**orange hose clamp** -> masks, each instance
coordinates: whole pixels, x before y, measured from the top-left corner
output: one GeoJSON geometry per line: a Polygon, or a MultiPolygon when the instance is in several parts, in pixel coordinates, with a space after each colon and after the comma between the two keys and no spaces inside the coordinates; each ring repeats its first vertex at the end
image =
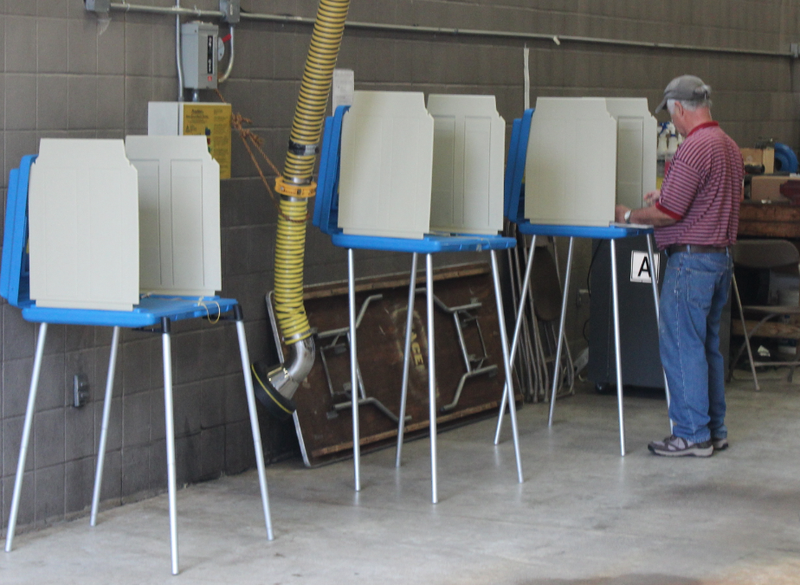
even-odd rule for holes
{"type": "Polygon", "coordinates": [[[315,196],[317,184],[315,182],[305,185],[297,185],[286,182],[283,177],[276,177],[275,186],[276,192],[290,197],[301,198],[310,198],[315,196]]]}

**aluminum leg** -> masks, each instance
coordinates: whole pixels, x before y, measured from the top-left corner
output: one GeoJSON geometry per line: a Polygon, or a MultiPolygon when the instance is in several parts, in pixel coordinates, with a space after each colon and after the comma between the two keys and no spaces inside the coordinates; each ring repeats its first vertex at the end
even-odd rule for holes
{"type": "MultiPolygon", "coordinates": [[[[512,368],[520,384],[523,395],[531,395],[535,403],[538,379],[538,372],[534,371],[532,360],[531,345],[531,340],[528,323],[523,319],[521,331],[521,361],[518,368],[516,358],[512,357],[512,368]]],[[[520,261],[526,265],[527,259],[524,234],[516,234],[515,224],[510,224],[509,235],[513,234],[518,243],[516,247],[506,250],[510,268],[509,273],[509,281],[515,313],[518,306],[524,284],[520,267],[520,261]]],[[[499,432],[496,432],[496,441],[499,441],[499,432]]],[[[506,408],[501,408],[499,412],[503,412],[506,408]]]]}
{"type": "Polygon", "coordinates": [[[618,291],[618,284],[615,240],[611,238],[610,243],[611,269],[612,277],[612,296],[613,304],[616,377],[617,383],[618,411],[620,435],[620,445],[621,455],[625,456],[626,451],[625,446],[624,424],[623,413],[623,389],[621,359],[621,350],[619,320],[618,291]]]}
{"type": "Polygon", "coordinates": [[[569,287],[574,244],[574,238],[570,237],[566,270],[562,295],[562,305],[560,319],[559,330],[556,344],[556,353],[553,376],[551,397],[548,422],[548,427],[552,427],[555,402],[558,385],[558,371],[561,361],[562,344],[564,333],[566,313],[569,294],[569,287]]]}
{"type": "Polygon", "coordinates": [[[548,402],[549,375],[547,367],[547,361],[542,341],[542,337],[535,311],[535,304],[532,295],[529,295],[529,311],[531,315],[531,323],[530,334],[532,338],[532,353],[533,365],[537,378],[537,393],[534,397],[534,402],[539,402],[539,393],[542,393],[542,400],[548,402]]]}
{"type": "Polygon", "coordinates": [[[302,458],[305,466],[307,467],[311,467],[311,463],[309,459],[307,449],[304,440],[300,421],[296,410],[292,414],[296,435],[297,436],[302,458]]]}
{"type": "Polygon", "coordinates": [[[514,403],[513,371],[512,371],[503,306],[502,292],[500,286],[498,264],[497,266],[496,250],[491,250],[491,259],[500,333],[506,377],[506,382],[503,395],[508,396],[514,446],[516,459],[518,478],[519,483],[523,483],[524,479],[522,470],[517,421],[516,410],[514,403]]]}
{"type": "MultiPolygon", "coordinates": [[[[521,327],[523,319],[526,298],[530,291],[530,277],[532,270],[535,248],[536,236],[533,234],[532,239],[531,248],[522,285],[522,290],[519,304],[517,310],[511,350],[510,349],[509,363],[513,372],[513,367],[516,355],[521,327]]],[[[509,396],[507,384],[504,390],[499,411],[494,442],[495,445],[499,444],[499,439],[502,427],[502,423],[503,417],[507,404],[511,404],[510,412],[514,410],[513,395],[509,396]]],[[[512,378],[507,375],[507,380],[512,378]]]]}
{"type": "MultiPolygon", "coordinates": [[[[755,391],[760,391],[750,341],[750,337],[747,330],[747,327],[743,312],[743,307],[738,289],[738,285],[734,273],[732,281],[737,302],[745,340],[744,345],[746,346],[754,383],[755,391]]],[[[741,349],[740,349],[735,359],[730,365],[730,373],[732,376],[732,372],[741,354],[741,349]]]]}
{"type": "Polygon", "coordinates": [[[245,383],[246,394],[257,465],[262,503],[268,540],[273,540],[273,535],[264,460],[261,438],[252,379],[250,372],[250,361],[243,320],[239,318],[236,323],[242,367],[245,383]]]}
{"type": "Polygon", "coordinates": [[[401,394],[401,401],[398,428],[398,436],[396,454],[396,467],[401,467],[402,448],[404,437],[404,433],[409,375],[412,330],[414,306],[416,287],[416,277],[418,258],[418,253],[412,253],[412,262],[410,278],[408,303],[404,349],[403,372],[401,394]]]}
{"type": "Polygon", "coordinates": [[[360,441],[359,418],[358,382],[356,325],[354,258],[354,249],[348,249],[348,290],[349,312],[350,344],[351,397],[353,436],[354,474],[355,491],[361,491],[360,472],[360,441]]]}
{"type": "Polygon", "coordinates": [[[426,304],[428,339],[428,374],[429,396],[429,419],[431,462],[431,483],[432,503],[436,504],[438,500],[437,459],[437,426],[435,352],[434,317],[433,272],[433,260],[431,254],[426,254],[426,289],[427,293],[426,304]]]}
{"type": "Polygon", "coordinates": [[[179,574],[178,557],[176,498],[176,473],[173,404],[173,388],[171,350],[171,339],[169,329],[169,319],[164,319],[165,324],[162,336],[162,345],[164,376],[164,389],[167,459],[170,532],[170,541],[172,568],[172,575],[179,574]]]}
{"type": "MultiPolygon", "coordinates": [[[[660,318],[659,295],[657,279],[658,279],[658,272],[657,267],[654,261],[652,234],[647,234],[648,254],[651,270],[651,282],[653,291],[657,328],[660,324],[660,318]]],[[[662,372],[664,380],[666,400],[668,410],[669,412],[670,398],[668,382],[666,374],[662,367],[662,372]]],[[[670,418],[670,433],[673,428],[673,423],[670,418]]]]}
{"type": "Polygon", "coordinates": [[[16,526],[27,453],[34,414],[43,353],[48,324],[41,322],[30,386],[19,456],[18,460],[6,539],[5,551],[11,553],[16,526]]]}
{"type": "Polygon", "coordinates": [[[106,447],[115,373],[116,360],[118,351],[120,332],[120,327],[115,326],[113,330],[108,369],[104,403],[101,427],[101,435],[97,455],[97,461],[92,503],[90,522],[90,526],[96,526],[96,522],[101,492],[106,447]]]}

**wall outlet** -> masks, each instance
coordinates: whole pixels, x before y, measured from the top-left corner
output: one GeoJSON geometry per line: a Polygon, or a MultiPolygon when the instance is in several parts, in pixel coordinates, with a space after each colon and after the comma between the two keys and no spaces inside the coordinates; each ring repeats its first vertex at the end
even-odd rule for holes
{"type": "Polygon", "coordinates": [[[89,384],[87,376],[84,374],[75,374],[73,380],[73,407],[79,408],[85,405],[89,399],[89,384]]]}

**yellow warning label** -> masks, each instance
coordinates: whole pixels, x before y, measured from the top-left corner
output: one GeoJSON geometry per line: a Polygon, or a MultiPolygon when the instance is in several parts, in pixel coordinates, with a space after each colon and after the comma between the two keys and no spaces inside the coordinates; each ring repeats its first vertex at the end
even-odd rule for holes
{"type": "Polygon", "coordinates": [[[205,135],[210,153],[220,166],[220,179],[227,179],[231,177],[231,104],[208,104],[184,103],[182,126],[184,135],[205,135]]]}

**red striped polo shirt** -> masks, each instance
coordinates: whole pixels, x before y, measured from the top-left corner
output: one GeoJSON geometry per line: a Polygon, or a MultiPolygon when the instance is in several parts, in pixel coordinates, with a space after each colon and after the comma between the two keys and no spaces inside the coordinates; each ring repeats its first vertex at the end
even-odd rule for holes
{"type": "Polygon", "coordinates": [[[708,122],[694,128],[679,147],[664,178],[657,208],[677,221],[674,225],[654,228],[657,247],[663,249],[674,244],[691,244],[713,246],[729,246],[736,242],[738,228],[740,201],[744,171],[743,160],[738,146],[719,126],[717,122],[708,122]]]}

